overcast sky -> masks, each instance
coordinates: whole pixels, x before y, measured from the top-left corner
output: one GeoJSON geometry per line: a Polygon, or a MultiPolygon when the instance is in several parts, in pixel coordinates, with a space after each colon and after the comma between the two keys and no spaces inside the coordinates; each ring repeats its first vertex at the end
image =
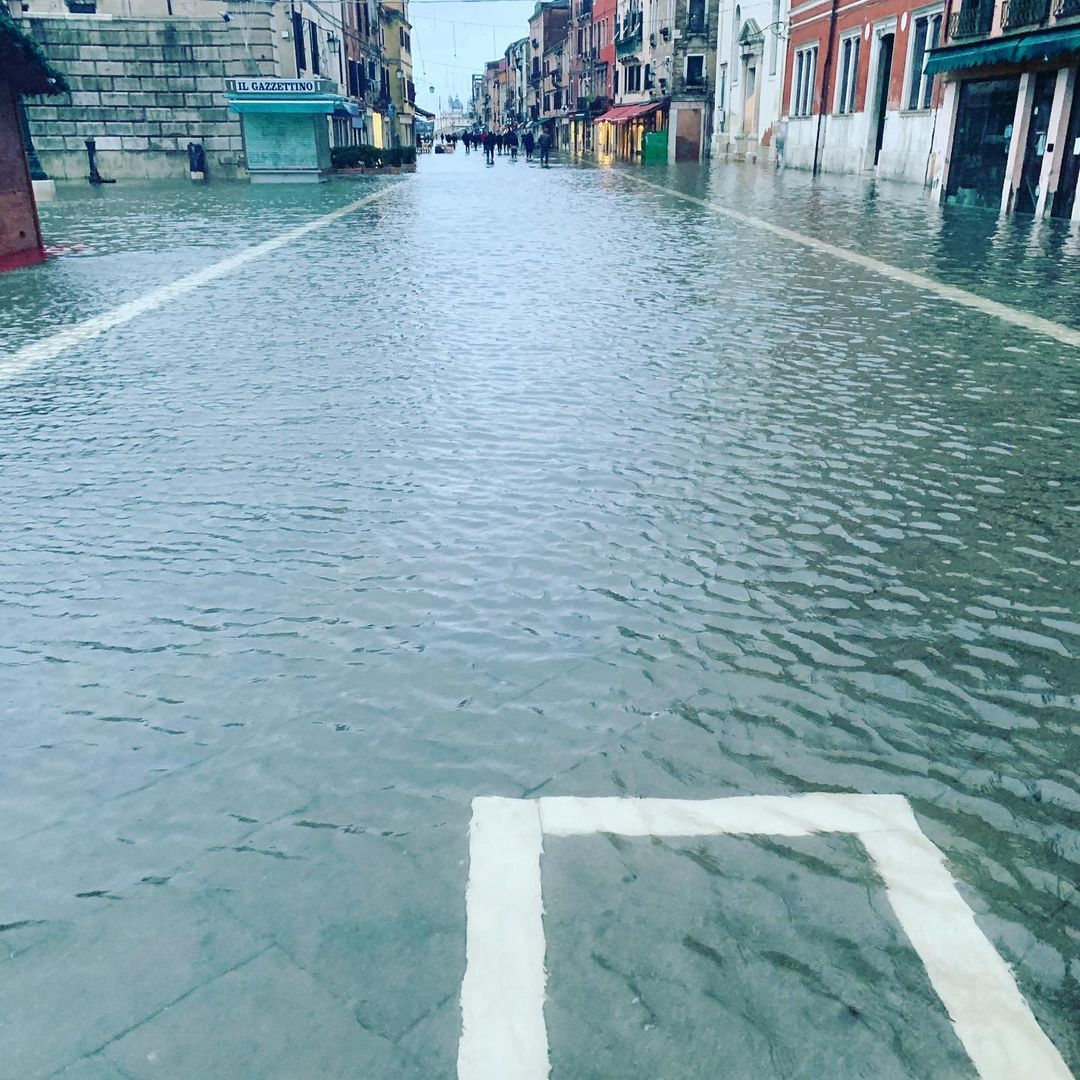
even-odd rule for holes
{"type": "Polygon", "coordinates": [[[450,95],[459,96],[467,108],[472,74],[482,72],[485,61],[501,57],[508,44],[527,35],[529,18],[535,5],[532,0],[409,0],[409,17],[412,24],[412,55],[418,104],[437,113],[441,103],[447,109],[450,95]]]}

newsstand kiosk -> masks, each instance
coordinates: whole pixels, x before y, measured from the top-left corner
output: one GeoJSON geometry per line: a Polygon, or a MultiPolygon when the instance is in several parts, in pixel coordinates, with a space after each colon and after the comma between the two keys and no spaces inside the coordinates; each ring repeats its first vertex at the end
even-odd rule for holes
{"type": "Polygon", "coordinates": [[[336,84],[326,79],[278,79],[267,77],[226,79],[226,97],[229,109],[240,115],[247,167],[252,182],[317,182],[326,178],[331,166],[328,117],[338,110],[344,109],[348,103],[335,92],[336,84]]]}

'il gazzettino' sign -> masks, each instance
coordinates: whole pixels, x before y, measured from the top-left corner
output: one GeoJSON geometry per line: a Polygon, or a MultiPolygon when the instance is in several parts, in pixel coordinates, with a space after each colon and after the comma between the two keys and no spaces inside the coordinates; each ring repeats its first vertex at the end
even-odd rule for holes
{"type": "Polygon", "coordinates": [[[240,93],[315,93],[322,90],[322,80],[312,79],[285,79],[265,78],[243,79],[226,79],[226,91],[240,93]]]}

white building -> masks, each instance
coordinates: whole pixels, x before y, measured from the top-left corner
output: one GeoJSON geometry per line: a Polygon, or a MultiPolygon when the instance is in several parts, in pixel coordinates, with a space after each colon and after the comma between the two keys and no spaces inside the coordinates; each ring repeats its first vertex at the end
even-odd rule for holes
{"type": "Polygon", "coordinates": [[[775,160],[778,119],[784,114],[783,101],[788,0],[719,0],[715,87],[714,150],[715,155],[765,163],[775,160]]]}

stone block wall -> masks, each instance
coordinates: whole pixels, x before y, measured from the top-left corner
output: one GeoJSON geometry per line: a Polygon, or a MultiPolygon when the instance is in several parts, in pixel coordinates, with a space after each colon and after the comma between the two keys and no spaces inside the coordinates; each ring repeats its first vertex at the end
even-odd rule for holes
{"type": "Polygon", "coordinates": [[[244,151],[239,117],[226,111],[223,81],[229,77],[276,73],[275,41],[269,14],[245,16],[244,26],[222,20],[125,18],[95,16],[31,17],[23,24],[40,44],[52,63],[66,75],[72,91],[68,96],[27,100],[32,136],[43,166],[52,179],[84,179],[88,173],[85,139],[95,138],[100,172],[109,179],[187,176],[187,142],[203,143],[211,177],[236,177],[244,174],[244,151]]]}

